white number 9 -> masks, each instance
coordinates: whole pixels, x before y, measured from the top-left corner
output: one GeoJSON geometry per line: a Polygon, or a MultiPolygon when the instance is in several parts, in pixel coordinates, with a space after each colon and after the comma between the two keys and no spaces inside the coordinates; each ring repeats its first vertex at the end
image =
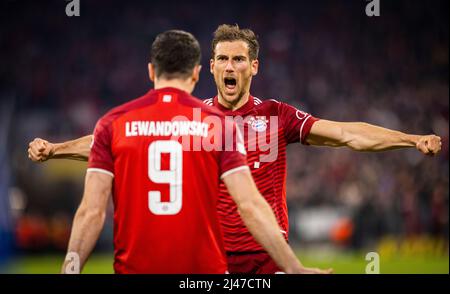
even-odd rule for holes
{"type": "Polygon", "coordinates": [[[182,204],[182,167],[183,163],[182,152],[182,146],[179,142],[167,140],[165,141],[155,141],[150,144],[148,150],[148,175],[151,181],[158,183],[165,183],[170,184],[170,202],[161,202],[161,191],[150,191],[148,194],[148,207],[151,212],[157,215],[175,215],[181,210],[182,204]],[[170,153],[170,166],[169,170],[161,170],[161,153],[170,153]]]}

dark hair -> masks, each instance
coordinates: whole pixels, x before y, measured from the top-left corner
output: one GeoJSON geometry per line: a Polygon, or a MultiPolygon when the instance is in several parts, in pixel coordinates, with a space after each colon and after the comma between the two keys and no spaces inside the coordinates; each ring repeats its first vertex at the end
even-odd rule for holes
{"type": "Polygon", "coordinates": [[[162,76],[167,79],[182,78],[188,78],[195,66],[199,64],[201,59],[201,51],[199,43],[193,35],[187,32],[179,30],[170,30],[159,34],[156,38],[152,45],[151,52],[151,62],[155,68],[155,73],[158,78],[162,76]]]}
{"type": "Polygon", "coordinates": [[[259,50],[259,44],[257,40],[257,37],[253,31],[249,29],[240,29],[238,25],[233,25],[223,24],[218,27],[214,33],[214,36],[212,42],[212,56],[214,59],[216,46],[219,42],[230,41],[237,41],[241,40],[247,43],[249,48],[249,56],[250,60],[254,60],[258,58],[259,50]]]}

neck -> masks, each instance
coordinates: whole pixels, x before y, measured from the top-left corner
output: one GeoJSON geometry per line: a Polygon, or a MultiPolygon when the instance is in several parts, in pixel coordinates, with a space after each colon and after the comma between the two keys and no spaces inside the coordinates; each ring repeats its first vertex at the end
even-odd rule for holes
{"type": "Polygon", "coordinates": [[[220,93],[218,93],[218,102],[224,107],[233,111],[237,110],[247,103],[249,99],[250,94],[251,93],[247,92],[239,99],[236,99],[236,101],[229,102],[222,97],[220,93]]]}
{"type": "Polygon", "coordinates": [[[192,83],[191,79],[182,80],[180,79],[173,79],[169,80],[163,79],[155,79],[154,83],[154,87],[156,90],[159,89],[169,87],[176,88],[180,90],[182,90],[190,94],[191,94],[194,88],[194,83],[192,83]]]}

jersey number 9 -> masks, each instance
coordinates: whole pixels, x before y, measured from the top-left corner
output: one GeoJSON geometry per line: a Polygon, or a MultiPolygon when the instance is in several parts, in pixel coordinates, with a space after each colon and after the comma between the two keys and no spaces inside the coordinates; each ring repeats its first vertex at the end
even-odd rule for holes
{"type": "Polygon", "coordinates": [[[182,204],[182,172],[183,160],[182,145],[176,141],[164,140],[166,141],[159,140],[151,143],[148,148],[148,175],[151,181],[155,183],[165,183],[170,185],[170,201],[166,202],[161,201],[161,191],[149,191],[148,196],[148,207],[151,212],[157,215],[175,215],[181,210],[182,204]],[[170,165],[169,170],[161,170],[161,153],[170,153],[170,165]]]}

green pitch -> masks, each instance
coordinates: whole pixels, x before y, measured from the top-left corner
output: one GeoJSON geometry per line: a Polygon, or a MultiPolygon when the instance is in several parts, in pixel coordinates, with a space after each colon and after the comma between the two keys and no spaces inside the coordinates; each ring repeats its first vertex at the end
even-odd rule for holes
{"type": "MultiPolygon", "coordinates": [[[[381,256],[380,259],[380,274],[449,274],[449,256],[435,257],[414,256],[406,257],[405,256],[393,258],[385,259],[381,256]]],[[[325,259],[313,256],[299,255],[300,259],[305,266],[324,268],[333,267],[335,274],[365,274],[365,270],[368,263],[365,259],[365,254],[355,253],[349,254],[337,254],[325,259]]]]}
{"type": "MultiPolygon", "coordinates": [[[[449,256],[435,257],[409,256],[411,257],[402,257],[390,258],[387,260],[380,259],[380,273],[391,274],[395,273],[430,274],[434,273],[449,274],[449,256]]],[[[299,254],[299,257],[305,266],[318,267],[324,268],[333,267],[336,274],[364,274],[367,262],[364,254],[354,253],[349,254],[339,254],[319,255],[309,254],[307,255],[299,254]]],[[[48,273],[58,273],[63,259],[65,255],[49,255],[45,256],[39,256],[21,257],[14,260],[6,269],[6,273],[25,273],[29,274],[48,273]]],[[[113,273],[112,262],[112,255],[106,254],[95,254],[89,260],[85,268],[84,273],[90,274],[99,273],[113,273]]]]}

